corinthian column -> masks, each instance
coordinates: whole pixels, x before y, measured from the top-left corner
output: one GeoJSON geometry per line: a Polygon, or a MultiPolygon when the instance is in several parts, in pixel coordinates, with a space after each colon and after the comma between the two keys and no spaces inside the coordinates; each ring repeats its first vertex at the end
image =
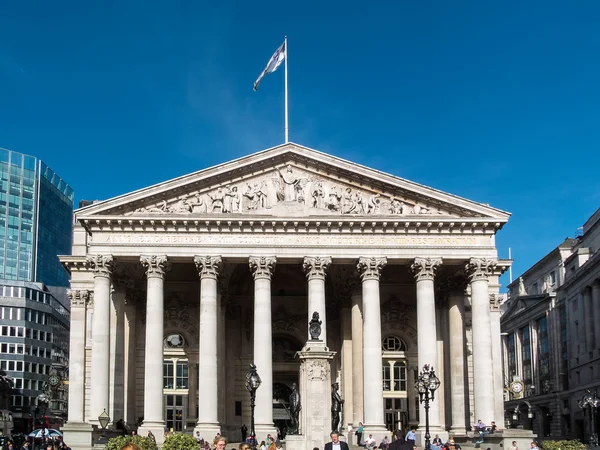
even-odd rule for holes
{"type": "Polygon", "coordinates": [[[381,439],[386,429],[384,420],[382,368],[381,329],[380,302],[380,294],[379,283],[381,272],[387,263],[387,259],[384,257],[360,258],[357,267],[362,283],[363,325],[363,378],[364,388],[363,392],[364,422],[364,432],[363,436],[372,433],[377,441],[381,439]]]}
{"type": "Polygon", "coordinates": [[[86,323],[86,306],[89,299],[89,291],[85,290],[68,290],[71,308],[70,315],[71,323],[70,321],[69,374],[69,397],[68,420],[69,424],[84,422],[84,394],[85,372],[85,345],[86,323]]]}
{"type": "Polygon", "coordinates": [[[249,257],[249,266],[254,278],[254,363],[261,378],[262,382],[256,393],[255,424],[257,435],[264,435],[265,432],[270,433],[274,431],[273,416],[272,347],[271,294],[271,280],[276,264],[276,257],[249,257]]]}
{"type": "MultiPolygon", "coordinates": [[[[416,281],[418,352],[418,372],[420,372],[425,364],[429,364],[435,368],[438,362],[436,317],[434,283],[435,272],[442,263],[442,258],[415,258],[410,267],[416,281]]],[[[443,400],[443,397],[431,402],[429,414],[430,428],[435,431],[442,431],[439,402],[443,400]]],[[[424,407],[420,405],[420,419],[422,422],[425,417],[424,407]]]]}
{"type": "Polygon", "coordinates": [[[110,366],[109,362],[110,350],[110,300],[111,278],[114,267],[113,255],[95,255],[87,257],[87,262],[94,275],[94,309],[92,323],[92,356],[91,383],[93,387],[91,391],[90,422],[97,423],[97,417],[105,410],[109,412],[109,395],[110,366]]]}
{"type": "Polygon", "coordinates": [[[451,426],[450,433],[457,435],[464,435],[466,431],[465,398],[465,357],[464,353],[465,343],[464,339],[465,295],[466,280],[456,278],[452,280],[451,289],[449,293],[448,302],[449,334],[450,368],[451,394],[451,426]]]}
{"type": "Polygon", "coordinates": [[[353,292],[352,297],[352,379],[353,401],[353,419],[352,417],[353,428],[358,428],[360,422],[364,422],[364,395],[363,391],[364,387],[363,378],[363,322],[361,309],[362,307],[362,296],[360,292],[353,292]]]}
{"type": "Polygon", "coordinates": [[[199,377],[198,392],[199,400],[198,421],[195,430],[200,432],[201,436],[210,438],[220,432],[220,428],[218,420],[218,400],[217,331],[217,278],[223,259],[219,256],[195,256],[194,261],[200,276],[200,305],[199,368],[199,377]]]}
{"type": "MultiPolygon", "coordinates": [[[[318,312],[322,322],[320,339],[327,345],[326,299],[325,298],[325,281],[326,273],[332,261],[330,257],[305,257],[303,263],[303,269],[306,274],[308,281],[308,322],[310,322],[313,312],[318,312]]],[[[310,340],[310,334],[307,330],[308,336],[310,340]]]]}
{"type": "Polygon", "coordinates": [[[488,279],[496,265],[496,261],[483,258],[471,258],[465,267],[470,279],[472,312],[473,381],[474,403],[474,421],[481,420],[488,425],[494,419],[494,381],[493,376],[494,370],[501,370],[500,366],[495,368],[492,356],[491,324],[488,279]]]}
{"type": "Polygon", "coordinates": [[[147,303],[146,318],[144,392],[144,421],[141,427],[140,434],[146,434],[148,430],[152,431],[158,443],[161,444],[164,438],[164,412],[163,389],[163,361],[164,317],[164,279],[166,272],[171,268],[167,256],[158,256],[154,255],[148,256],[143,255],[140,259],[142,266],[146,269],[147,279],[147,303]]]}

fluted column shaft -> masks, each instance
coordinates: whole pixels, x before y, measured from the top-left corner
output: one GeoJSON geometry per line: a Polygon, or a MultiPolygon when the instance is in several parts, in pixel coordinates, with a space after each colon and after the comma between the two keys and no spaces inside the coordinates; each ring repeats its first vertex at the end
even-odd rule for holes
{"type": "Polygon", "coordinates": [[[380,297],[380,290],[379,281],[381,273],[387,262],[385,257],[378,258],[360,258],[357,268],[362,282],[363,320],[363,399],[365,432],[372,430],[376,431],[385,427],[383,406],[382,401],[383,396],[382,367],[381,332],[380,297]]]}
{"type": "MultiPolygon", "coordinates": [[[[600,353],[600,280],[597,280],[592,286],[592,299],[594,323],[596,328],[595,331],[595,347],[600,353]]],[[[598,354],[593,356],[600,356],[599,352],[598,354]]]]}
{"type": "MultiPolygon", "coordinates": [[[[142,427],[151,430],[164,427],[163,374],[164,304],[164,277],[170,266],[166,256],[141,256],[140,261],[146,270],[147,278],[147,303],[146,318],[144,392],[144,421],[142,427]]],[[[163,439],[158,437],[154,431],[153,432],[158,439],[163,439]]]]}
{"type": "MultiPolygon", "coordinates": [[[[416,280],[417,318],[418,364],[418,373],[422,370],[423,366],[427,364],[435,368],[438,362],[436,316],[434,282],[435,273],[442,262],[442,258],[415,258],[410,268],[416,280]]],[[[441,429],[441,420],[439,403],[439,399],[430,403],[429,418],[431,429],[436,430],[441,429]]],[[[425,414],[423,404],[420,407],[420,422],[424,422],[425,414]]]]}
{"type": "Polygon", "coordinates": [[[492,347],[490,310],[489,287],[488,277],[492,272],[496,263],[492,260],[472,258],[467,265],[466,269],[470,277],[472,312],[473,367],[474,421],[481,419],[484,423],[488,424],[495,419],[494,412],[494,389],[492,347]]]}
{"type": "Polygon", "coordinates": [[[85,371],[86,306],[90,296],[88,290],[68,290],[71,305],[70,320],[69,375],[69,398],[68,421],[70,423],[84,423],[85,371]]]}
{"type": "Polygon", "coordinates": [[[272,337],[271,304],[271,278],[275,269],[276,257],[249,257],[249,263],[254,279],[254,363],[261,378],[262,382],[256,393],[255,422],[256,428],[266,428],[273,427],[272,398],[273,379],[272,370],[272,337]]]}
{"type": "MultiPolygon", "coordinates": [[[[198,402],[201,406],[198,410],[197,428],[211,428],[210,432],[219,427],[218,418],[218,377],[218,340],[217,332],[218,314],[218,288],[217,279],[223,259],[219,256],[194,256],[194,262],[200,275],[200,312],[199,335],[199,363],[198,402]]],[[[201,431],[201,435],[206,436],[201,431]]]]}
{"type": "Polygon", "coordinates": [[[351,312],[352,332],[352,381],[353,403],[353,415],[352,422],[355,429],[359,426],[359,422],[364,422],[363,373],[363,322],[361,309],[362,307],[362,296],[360,292],[355,292],[352,296],[352,308],[351,312]]]}
{"type": "Polygon", "coordinates": [[[592,289],[588,287],[584,287],[582,295],[583,301],[585,332],[585,347],[587,352],[592,352],[594,348],[594,329],[593,316],[592,293],[592,289]]]}
{"type": "Polygon", "coordinates": [[[449,296],[448,312],[449,320],[449,347],[450,357],[451,405],[451,432],[454,434],[464,434],[466,430],[465,417],[465,381],[464,332],[464,290],[456,291],[455,289],[449,296]]]}
{"type": "MultiPolygon", "coordinates": [[[[310,321],[314,312],[318,312],[322,322],[320,339],[327,345],[326,297],[325,296],[325,280],[327,271],[332,261],[330,257],[305,257],[303,263],[303,270],[305,271],[308,281],[308,321],[310,321]]],[[[308,339],[310,339],[310,332],[307,331],[308,335],[308,339]]]]}
{"type": "Polygon", "coordinates": [[[92,358],[91,381],[93,388],[91,392],[90,421],[97,422],[97,417],[105,410],[109,413],[110,389],[110,301],[111,277],[114,267],[114,261],[112,255],[95,255],[87,258],[87,262],[94,273],[94,309],[92,323],[92,358]]]}

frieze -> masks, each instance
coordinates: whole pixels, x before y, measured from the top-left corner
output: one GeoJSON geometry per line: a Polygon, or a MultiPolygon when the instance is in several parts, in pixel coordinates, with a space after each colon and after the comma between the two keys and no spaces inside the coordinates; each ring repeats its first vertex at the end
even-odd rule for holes
{"type": "Polygon", "coordinates": [[[138,208],[126,215],[191,215],[214,214],[230,215],[241,214],[263,214],[272,215],[276,212],[285,212],[292,216],[302,212],[315,213],[321,215],[373,216],[380,215],[398,216],[425,215],[448,215],[447,211],[405,198],[403,196],[371,191],[354,187],[340,181],[329,178],[287,164],[270,172],[260,176],[191,193],[171,199],[164,199],[158,202],[138,208]]]}
{"type": "Polygon", "coordinates": [[[490,247],[494,245],[488,236],[397,236],[335,235],[335,239],[331,234],[315,235],[291,235],[277,234],[261,235],[234,233],[218,234],[200,233],[196,234],[130,233],[96,233],[94,241],[94,245],[110,244],[141,245],[151,244],[173,246],[199,245],[206,246],[240,246],[244,245],[257,246],[263,245],[270,247],[282,246],[286,247],[301,246],[314,246],[337,247],[360,246],[408,247],[490,247]]]}

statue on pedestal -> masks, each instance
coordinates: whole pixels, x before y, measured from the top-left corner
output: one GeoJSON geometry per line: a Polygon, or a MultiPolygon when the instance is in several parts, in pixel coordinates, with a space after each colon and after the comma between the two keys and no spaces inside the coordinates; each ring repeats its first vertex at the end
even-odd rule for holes
{"type": "Polygon", "coordinates": [[[292,392],[289,398],[289,410],[291,422],[291,426],[288,430],[288,434],[293,435],[299,434],[299,414],[302,407],[301,404],[300,395],[297,389],[296,383],[292,383],[292,392]]]}
{"type": "Polygon", "coordinates": [[[341,398],[339,394],[339,383],[332,383],[331,404],[332,421],[331,424],[331,431],[339,431],[340,421],[340,416],[344,402],[341,398]]]}
{"type": "Polygon", "coordinates": [[[319,339],[321,332],[321,326],[322,322],[319,318],[319,313],[315,311],[314,313],[313,311],[312,319],[309,324],[309,331],[311,338],[311,340],[319,340],[319,339]]]}

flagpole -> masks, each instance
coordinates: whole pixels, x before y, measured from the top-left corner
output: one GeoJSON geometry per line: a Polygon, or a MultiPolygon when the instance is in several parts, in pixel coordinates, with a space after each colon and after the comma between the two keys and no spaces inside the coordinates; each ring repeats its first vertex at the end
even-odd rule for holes
{"type": "Polygon", "coordinates": [[[285,103],[284,107],[285,111],[285,123],[284,127],[285,137],[285,143],[289,143],[289,136],[288,113],[288,51],[287,36],[285,36],[284,41],[284,62],[285,66],[284,68],[285,76],[284,74],[285,84],[285,92],[284,97],[285,95],[285,103]]]}

